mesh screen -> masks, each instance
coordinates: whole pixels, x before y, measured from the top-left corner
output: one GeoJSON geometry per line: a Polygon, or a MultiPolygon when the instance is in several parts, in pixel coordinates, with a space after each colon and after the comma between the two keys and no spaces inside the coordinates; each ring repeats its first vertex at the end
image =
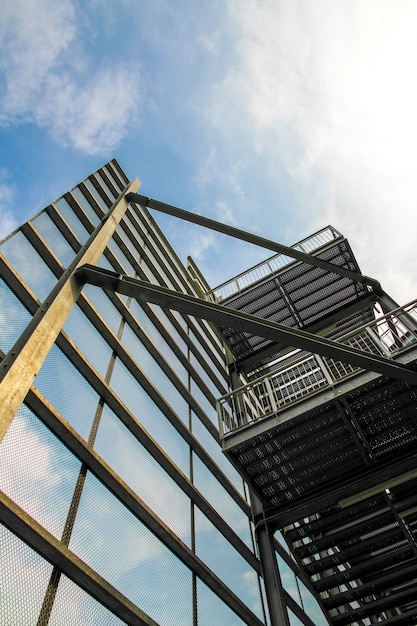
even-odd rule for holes
{"type": "MultiPolygon", "coordinates": [[[[246,622],[242,621],[230,608],[201,581],[197,579],[198,619],[198,626],[212,626],[216,625],[239,626],[245,626],[246,622]]],[[[254,585],[254,591],[256,590],[254,585]]]]}
{"type": "Polygon", "coordinates": [[[68,508],[72,495],[80,464],[71,454],[33,414],[27,407],[22,406],[8,430],[0,446],[1,462],[0,486],[3,491],[30,515],[56,537],[60,538],[64,525],[68,508]]]}
{"type": "Polygon", "coordinates": [[[172,626],[178,624],[191,623],[192,603],[191,572],[130,512],[90,474],[88,474],[69,547],[83,560],[161,625],[172,626]]]}
{"type": "Polygon", "coordinates": [[[162,448],[165,452],[186,475],[189,475],[189,452],[188,445],[145,391],[127,369],[117,358],[110,384],[111,386],[135,416],[162,448]]]}
{"type": "Polygon", "coordinates": [[[109,408],[105,406],[98,431],[95,446],[97,451],[112,468],[135,492],[189,547],[191,543],[190,534],[191,530],[190,511],[190,500],[156,461],[117,418],[109,408]]]}
{"type": "Polygon", "coordinates": [[[1,561],[0,576],[0,596],[1,600],[0,615],[0,621],[3,626],[34,626],[37,622],[46,589],[53,567],[1,524],[0,526],[1,561]]]}
{"type": "Polygon", "coordinates": [[[98,396],[78,371],[57,347],[53,346],[42,366],[36,378],[36,386],[64,417],[79,433],[83,438],[87,439],[98,401],[98,396]]]}
{"type": "Polygon", "coordinates": [[[1,304],[0,319],[0,348],[3,352],[7,353],[14,344],[31,319],[30,315],[3,280],[0,280],[0,300],[1,304]]]}
{"type": "Polygon", "coordinates": [[[52,272],[25,237],[22,232],[18,231],[9,239],[2,244],[1,250],[10,263],[23,279],[23,280],[35,294],[41,302],[44,300],[55,284],[56,279],[52,272]]]}
{"type": "Polygon", "coordinates": [[[196,531],[196,553],[208,566],[236,595],[244,601],[251,610],[258,613],[261,619],[261,608],[259,604],[259,591],[256,573],[246,561],[230,544],[227,540],[197,507],[195,511],[196,531]]]}
{"type": "Polygon", "coordinates": [[[113,614],[64,575],[61,575],[56,596],[48,624],[48,626],[62,626],[67,624],[75,626],[120,626],[125,623],[113,614]]]}
{"type": "MultiPolygon", "coordinates": [[[[307,328],[352,302],[369,294],[368,289],[360,283],[303,263],[294,263],[279,274],[273,274],[269,277],[252,285],[240,294],[223,301],[223,305],[292,327],[307,328]]],[[[242,359],[270,345],[271,341],[242,332],[237,329],[221,327],[221,330],[237,359],[242,359]]],[[[317,257],[350,270],[359,271],[346,241],[340,241],[330,248],[320,253],[317,257]]]]}
{"type": "Polygon", "coordinates": [[[112,352],[112,350],[106,341],[91,323],[78,306],[72,308],[63,328],[65,332],[101,376],[105,376],[112,352]]]}
{"type": "Polygon", "coordinates": [[[45,242],[57,257],[64,267],[68,266],[73,259],[75,253],[74,251],[46,212],[43,212],[31,222],[45,242]]]}

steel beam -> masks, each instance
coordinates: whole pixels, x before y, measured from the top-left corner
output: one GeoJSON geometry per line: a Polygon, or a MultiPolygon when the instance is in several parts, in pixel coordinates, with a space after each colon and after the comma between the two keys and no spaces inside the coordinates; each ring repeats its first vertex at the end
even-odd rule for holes
{"type": "Polygon", "coordinates": [[[186,314],[211,321],[220,326],[233,327],[245,332],[308,351],[312,353],[335,359],[363,369],[373,371],[392,378],[417,384],[417,372],[407,366],[381,356],[371,354],[326,338],[320,337],[299,329],[292,328],[217,304],[213,303],[140,280],[89,265],[85,265],[77,270],[76,277],[82,283],[87,283],[130,296],[140,301],[151,302],[167,309],[173,309],[186,314]]]}
{"type": "Polygon", "coordinates": [[[0,364],[0,404],[1,408],[0,423],[0,441],[2,440],[10,424],[23,401],[44,361],[80,294],[82,286],[75,278],[76,269],[86,263],[97,263],[128,207],[124,193],[137,189],[140,183],[136,178],[119,197],[92,233],[86,243],[75,256],[73,261],[58,281],[46,300],[42,304],[19,339],[0,364]]]}
{"type": "Polygon", "coordinates": [[[126,197],[128,202],[135,203],[153,209],[216,231],[267,249],[283,254],[312,266],[314,266],[372,287],[377,293],[382,292],[380,283],[376,280],[372,278],[325,261],[310,254],[306,254],[291,247],[280,244],[267,239],[205,217],[184,210],[162,202],[131,192],[126,197]]]}

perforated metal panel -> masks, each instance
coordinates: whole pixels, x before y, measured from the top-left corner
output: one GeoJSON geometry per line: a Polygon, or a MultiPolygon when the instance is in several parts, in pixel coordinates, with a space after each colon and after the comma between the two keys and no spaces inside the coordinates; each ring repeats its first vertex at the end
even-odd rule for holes
{"type": "MultiPolygon", "coordinates": [[[[364,300],[363,308],[348,317],[348,328],[352,329],[354,324],[361,325],[371,320],[373,313],[368,301],[371,290],[362,284],[322,269],[300,262],[294,262],[281,269],[272,273],[247,287],[239,293],[224,299],[221,303],[226,306],[292,327],[307,329],[313,325],[321,322],[325,325],[326,320],[332,315],[351,304],[364,300]]],[[[269,340],[243,332],[238,329],[221,327],[221,331],[238,362],[272,346],[269,340]]],[[[358,272],[358,266],[348,243],[345,239],[341,238],[313,254],[319,258],[340,267],[358,272]]],[[[343,322],[338,322],[337,329],[332,331],[332,335],[343,332],[343,322]]]]}

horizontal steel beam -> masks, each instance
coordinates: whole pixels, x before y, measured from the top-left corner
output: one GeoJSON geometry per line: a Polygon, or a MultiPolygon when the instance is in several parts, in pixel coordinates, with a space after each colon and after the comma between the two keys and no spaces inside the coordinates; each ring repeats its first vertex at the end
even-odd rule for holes
{"type": "Polygon", "coordinates": [[[302,252],[291,247],[280,244],[267,239],[247,232],[200,215],[195,214],[162,202],[131,192],[126,195],[126,200],[131,203],[135,203],[210,229],[264,248],[283,254],[312,266],[318,267],[325,270],[371,287],[378,293],[382,292],[380,283],[375,279],[322,260],[313,255],[302,252]]]}
{"type": "Polygon", "coordinates": [[[140,301],[151,302],[164,308],[176,310],[180,312],[210,321],[220,326],[233,327],[245,332],[308,351],[312,353],[335,359],[363,369],[373,371],[389,377],[417,384],[417,372],[402,364],[386,358],[368,353],[326,338],[320,337],[299,329],[292,328],[217,304],[213,303],[140,280],[89,265],[85,265],[77,271],[76,277],[80,282],[94,285],[135,298],[140,301]]]}

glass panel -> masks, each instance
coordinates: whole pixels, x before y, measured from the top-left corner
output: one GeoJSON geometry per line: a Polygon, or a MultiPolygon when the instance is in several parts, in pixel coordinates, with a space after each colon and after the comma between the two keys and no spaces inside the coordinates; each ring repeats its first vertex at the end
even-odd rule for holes
{"type": "Polygon", "coordinates": [[[219,354],[215,349],[211,350],[208,342],[206,348],[203,347],[201,341],[190,328],[189,335],[194,345],[199,346],[199,352],[205,356],[205,360],[209,362],[215,361],[217,366],[220,363],[222,371],[224,368],[224,356],[219,354]]]}
{"type": "Polygon", "coordinates": [[[0,279],[0,301],[1,305],[0,312],[0,349],[7,353],[12,347],[31,319],[31,316],[14,294],[4,282],[0,279]]]}
{"type": "Polygon", "coordinates": [[[63,327],[63,329],[99,374],[104,377],[107,370],[112,352],[111,348],[91,323],[78,306],[74,306],[63,327]]]}
{"type": "Polygon", "coordinates": [[[297,586],[297,582],[296,577],[294,572],[280,555],[276,553],[281,580],[283,588],[287,591],[292,598],[301,606],[301,597],[297,586]]]}
{"type": "Polygon", "coordinates": [[[36,218],[32,222],[33,225],[47,245],[48,245],[55,255],[60,261],[65,268],[71,263],[75,255],[75,252],[45,211],[36,218]]]}
{"type": "Polygon", "coordinates": [[[99,217],[83,194],[79,187],[77,187],[73,189],[72,188],[71,192],[78,202],[94,226],[97,226],[100,220],[99,217]]]}
{"type": "Polygon", "coordinates": [[[109,408],[105,406],[98,431],[95,447],[97,451],[112,468],[135,492],[186,544],[190,546],[190,503],[189,499],[149,453],[134,437],[109,408]]]}
{"type": "MultiPolygon", "coordinates": [[[[146,313],[146,309],[142,308],[141,304],[134,300],[130,307],[132,312],[154,344],[158,347],[161,340],[161,335],[151,320],[146,313]]],[[[151,310],[153,311],[170,336],[185,355],[187,355],[187,345],[165,313],[159,306],[151,310]]]]}
{"type": "Polygon", "coordinates": [[[0,590],[1,605],[0,609],[1,623],[5,626],[31,626],[37,623],[45,592],[52,570],[52,566],[34,551],[0,524],[1,565],[0,572],[0,590]]]}
{"type": "Polygon", "coordinates": [[[48,267],[21,232],[19,231],[9,239],[2,244],[2,252],[9,262],[15,269],[29,287],[42,302],[45,299],[56,282],[56,278],[48,267]]]}
{"type": "Polygon", "coordinates": [[[70,548],[89,565],[161,625],[174,626],[192,623],[191,588],[191,572],[132,514],[96,479],[89,473],[87,477],[76,522],[70,544],[70,548]]]}
{"type": "MultiPolygon", "coordinates": [[[[303,622],[299,620],[299,618],[295,616],[295,614],[290,610],[288,610],[288,614],[290,622],[290,626],[304,626],[303,622]]],[[[320,626],[318,623],[316,626],[320,626]]],[[[327,624],[327,622],[324,623],[327,624]]]]}
{"type": "Polygon", "coordinates": [[[141,249],[143,247],[144,241],[142,237],[139,233],[136,227],[132,221],[126,213],[124,216],[122,221],[124,222],[128,229],[133,235],[136,243],[137,248],[141,249]]]}
{"type": "Polygon", "coordinates": [[[189,476],[189,468],[188,464],[189,452],[188,447],[186,443],[144,390],[128,371],[119,359],[117,358],[111,381],[111,386],[138,420],[157,442],[164,451],[185,474],[189,476]]]}
{"type": "Polygon", "coordinates": [[[192,378],[191,380],[191,392],[194,398],[197,400],[202,411],[204,411],[207,416],[217,427],[218,423],[217,413],[214,404],[212,404],[200,388],[192,378]]]}
{"type": "Polygon", "coordinates": [[[88,232],[76,215],[73,210],[65,199],[62,198],[55,203],[55,205],[59,212],[68,225],[78,238],[82,244],[86,242],[89,236],[88,232]]]}
{"type": "Polygon", "coordinates": [[[195,455],[193,455],[194,461],[194,483],[196,487],[220,514],[238,536],[252,549],[252,541],[249,526],[249,520],[247,516],[216,479],[209,471],[200,459],[195,455]]]}
{"type": "Polygon", "coordinates": [[[87,382],[59,349],[53,346],[36,378],[36,385],[49,401],[78,432],[83,438],[87,439],[99,398],[87,382]]]}
{"type": "Polygon", "coordinates": [[[126,623],[119,619],[113,614],[69,579],[62,574],[59,583],[48,626],[61,626],[65,625],[84,626],[122,626],[126,623]]]}
{"type": "Polygon", "coordinates": [[[196,508],[196,548],[197,554],[224,582],[239,598],[245,599],[250,609],[258,614],[262,619],[259,598],[259,590],[257,582],[257,576],[254,571],[242,557],[229,543],[198,508],[196,508]]]}
{"type": "Polygon", "coordinates": [[[27,407],[22,406],[8,430],[0,446],[2,471],[0,477],[1,489],[30,515],[56,537],[60,538],[80,467],[80,463],[72,455],[39,420],[27,407]]]}

